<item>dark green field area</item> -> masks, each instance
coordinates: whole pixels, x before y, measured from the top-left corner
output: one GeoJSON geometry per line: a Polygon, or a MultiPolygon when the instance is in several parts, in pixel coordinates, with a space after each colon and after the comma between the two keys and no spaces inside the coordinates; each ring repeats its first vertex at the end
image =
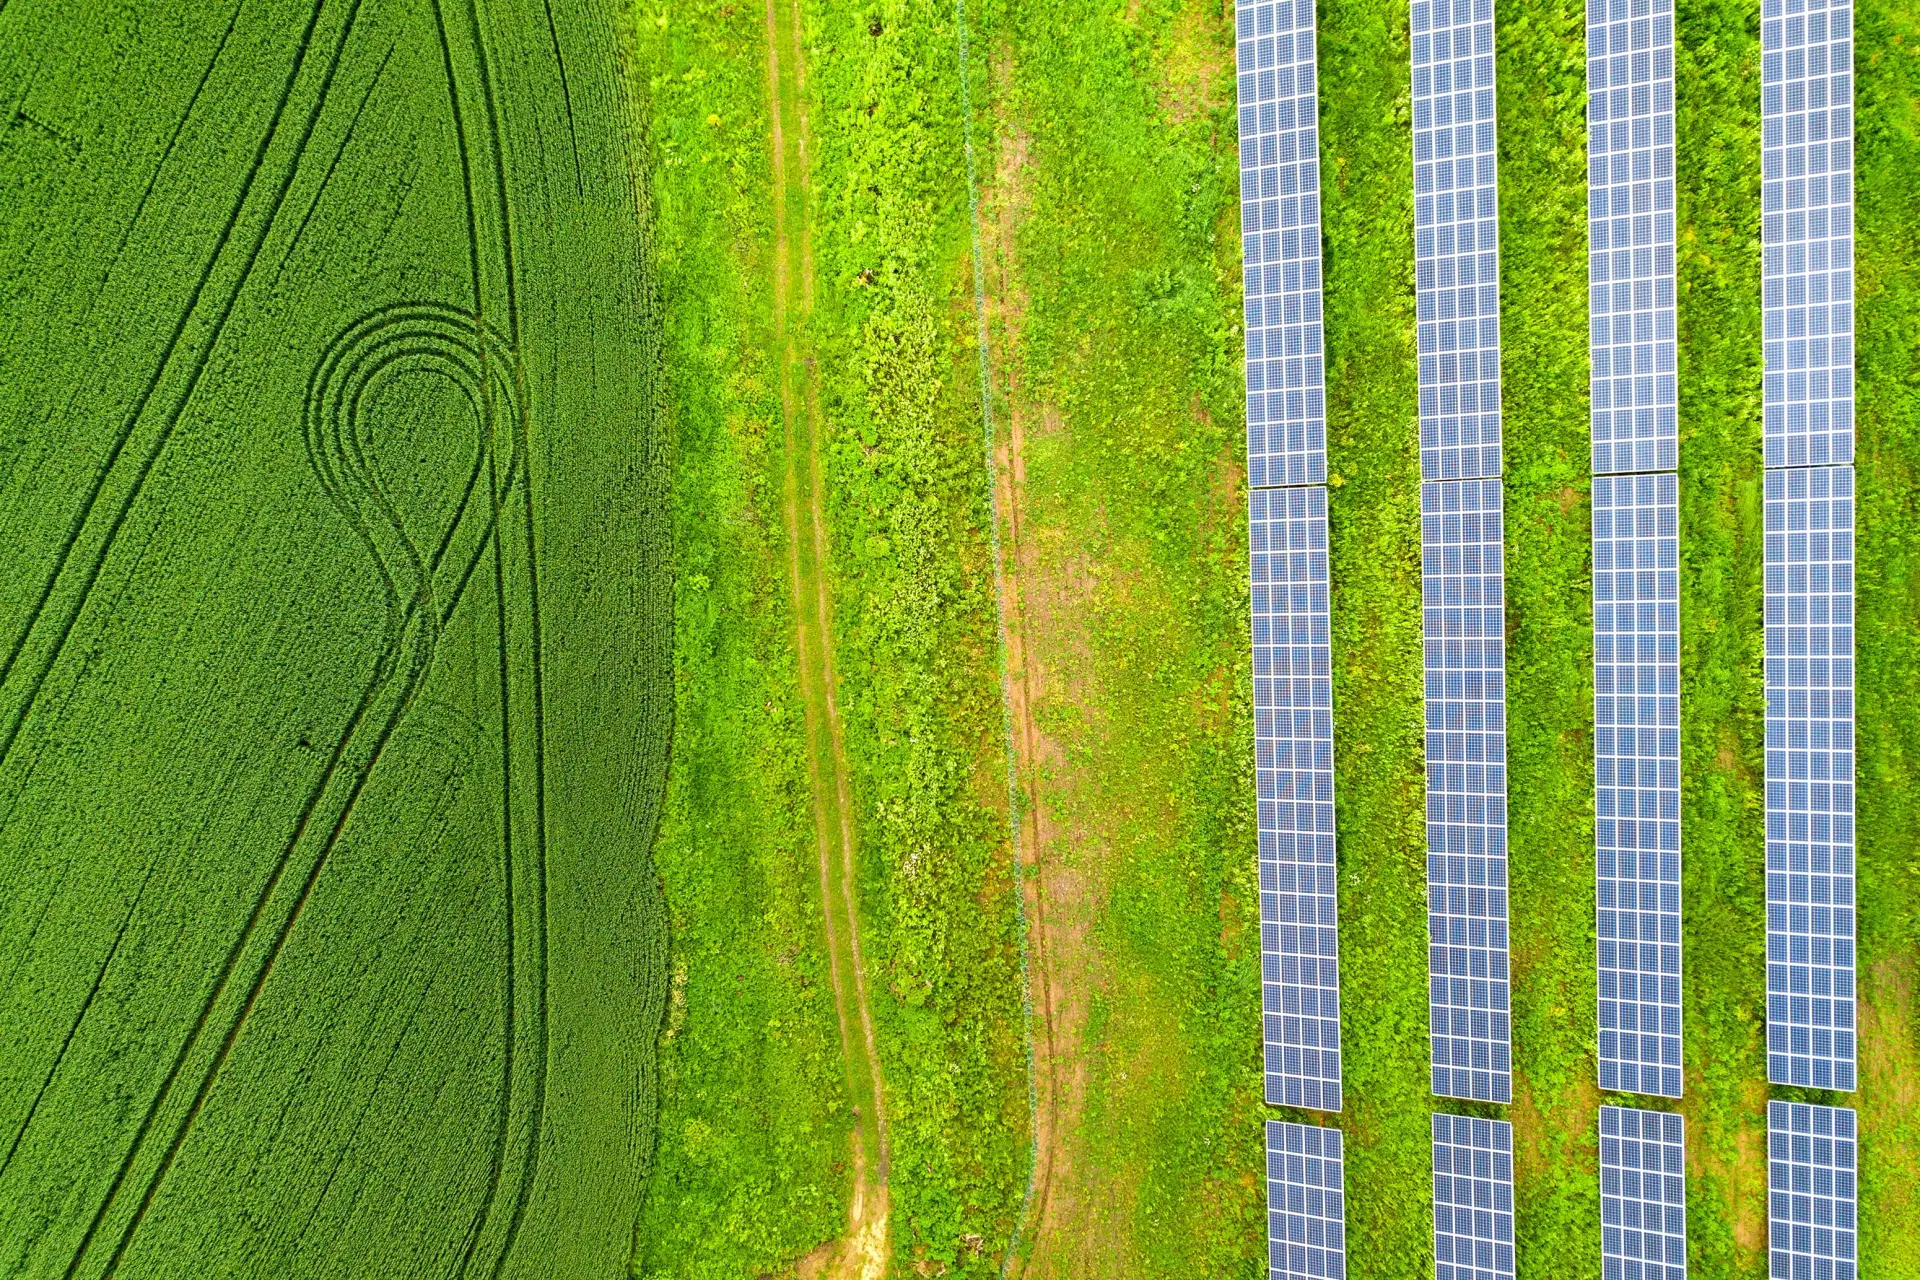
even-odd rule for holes
{"type": "Polygon", "coordinates": [[[16,0],[0,9],[0,1273],[10,1276],[621,1276],[627,1267],[654,1140],[656,1038],[667,988],[664,915],[650,858],[671,723],[668,458],[658,423],[658,330],[637,164],[640,126],[613,14],[603,4],[366,0],[349,3],[66,5],[16,0]]]}
{"type": "MultiPolygon", "coordinates": [[[[994,427],[1022,464],[1010,512],[1008,624],[1023,633],[1038,752],[1021,759],[1024,806],[1044,819],[1023,855],[1046,911],[1028,918],[1037,1055],[1057,1036],[1066,1081],[1016,1262],[1025,1275],[1091,1277],[1261,1274],[1257,909],[1254,889],[1231,5],[1057,0],[967,7],[994,427]]],[[[775,1275],[842,1226],[847,1178],[831,1009],[803,839],[808,804],[789,637],[766,257],[771,197],[764,9],[730,3],[640,7],[652,100],[686,565],[679,627],[682,720],[713,763],[676,774],[677,851],[664,860],[677,998],[652,1224],[727,1223],[705,1248],[649,1259],[648,1275],[775,1275]]],[[[1356,1277],[1431,1275],[1408,13],[1398,0],[1327,0],[1320,9],[1349,1221],[1356,1277]]],[[[1598,1277],[1583,6],[1561,0],[1498,4],[1519,1265],[1524,1277],[1598,1277]]],[[[1691,1275],[1714,1280],[1765,1275],[1757,5],[1679,0],[1679,83],[1685,913],[1691,1275]]],[[[986,532],[955,8],[902,3],[806,4],[808,107],[826,144],[817,201],[836,604],[861,660],[900,663],[859,628],[897,581],[879,567],[943,564],[963,569],[986,532]],[[963,531],[949,543],[920,542],[873,517],[909,492],[911,530],[963,531]],[[895,459],[924,456],[933,478],[904,488],[895,459]]],[[[1861,1091],[1815,1095],[1862,1110],[1862,1277],[1920,1275],[1920,18],[1888,2],[1858,9],[1861,1091]]],[[[902,721],[898,702],[849,697],[864,832],[923,823],[918,865],[978,865],[968,822],[987,791],[903,792],[913,760],[952,759],[950,720],[902,721]]],[[[924,626],[952,646],[945,682],[926,680],[947,715],[976,717],[983,772],[1001,749],[973,577],[919,597],[924,626]]],[[[1005,1217],[896,1207],[895,1268],[985,1274],[1008,1246],[1005,1217]]],[[[1004,1166],[896,1159],[894,1178],[945,1189],[917,1205],[1008,1203],[1004,1166]]],[[[948,896],[902,912],[901,863],[865,848],[865,911],[893,922],[962,919],[948,896]]],[[[924,1096],[931,1071],[911,1041],[882,1045],[889,1089],[924,1096]]],[[[889,999],[910,1000],[938,949],[888,951],[889,999]]],[[[1023,1141],[1008,1063],[949,1085],[961,1102],[995,1089],[1023,1141]]]]}

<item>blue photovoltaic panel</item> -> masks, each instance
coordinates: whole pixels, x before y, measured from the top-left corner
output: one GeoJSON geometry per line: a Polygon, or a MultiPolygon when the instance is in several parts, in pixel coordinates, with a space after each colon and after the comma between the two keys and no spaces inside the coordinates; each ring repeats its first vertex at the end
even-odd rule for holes
{"type": "Polygon", "coordinates": [[[1323,486],[1251,490],[1249,528],[1251,577],[1266,1090],[1268,1103],[1329,1111],[1342,1107],[1333,793],[1326,492],[1323,486]]]}
{"type": "Polygon", "coordinates": [[[1500,480],[1494,478],[1422,484],[1422,521],[1432,1090],[1438,1095],[1501,1102],[1511,1101],[1504,697],[1502,513],[1500,480]]]}
{"type": "Polygon", "coordinates": [[[1411,7],[1419,418],[1422,477],[1428,481],[1498,476],[1501,470],[1500,370],[1493,25],[1492,0],[1413,0],[1411,7]]]}
{"type": "Polygon", "coordinates": [[[1513,1206],[1512,1129],[1507,1122],[1435,1113],[1432,1126],[1434,1174],[1435,1280],[1510,1280],[1515,1275],[1513,1206]]]}
{"type": "Polygon", "coordinates": [[[1686,1227],[1684,1125],[1680,1115],[1657,1111],[1602,1106],[1599,1117],[1603,1263],[1602,1280],[1686,1280],[1686,1227]]]}
{"type": "Polygon", "coordinates": [[[1857,1147],[1856,1114],[1852,1109],[1773,1101],[1769,1105],[1769,1222],[1770,1276],[1795,1280],[1811,1276],[1822,1280],[1855,1280],[1857,1273],[1857,1147]]]}
{"type": "Polygon", "coordinates": [[[1251,487],[1323,483],[1326,475],[1315,21],[1314,0],[1239,0],[1237,54],[1247,392],[1248,476],[1251,487]]]}
{"type": "Polygon", "coordinates": [[[1855,1089],[1854,640],[1853,468],[1780,468],[1765,472],[1765,613],[1768,1032],[1770,1082],[1842,1090],[1855,1089]]]}
{"type": "Polygon", "coordinates": [[[1674,470],[1677,462],[1675,328],[1674,40],[1672,0],[1588,0],[1591,409],[1592,470],[1597,473],[1674,470]]]}
{"type": "Polygon", "coordinates": [[[1346,1275],[1343,1134],[1336,1129],[1269,1120],[1266,1129],[1269,1236],[1269,1280],[1343,1280],[1346,1275]]]}
{"type": "Polygon", "coordinates": [[[1765,462],[1768,467],[1843,464],[1853,461],[1853,233],[1852,8],[1850,0],[1762,0],[1763,95],[1762,185],[1765,462]]]}
{"type": "Polygon", "coordinates": [[[1593,543],[1599,1083],[1606,1090],[1677,1097],[1682,1093],[1680,976],[1681,972],[1677,524],[1677,483],[1674,474],[1595,476],[1593,492],[1593,543]]]}

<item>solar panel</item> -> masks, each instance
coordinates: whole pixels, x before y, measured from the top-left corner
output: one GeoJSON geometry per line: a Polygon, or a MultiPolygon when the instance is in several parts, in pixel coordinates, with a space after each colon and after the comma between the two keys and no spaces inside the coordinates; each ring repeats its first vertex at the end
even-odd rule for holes
{"type": "Polygon", "coordinates": [[[1769,1223],[1770,1275],[1774,1277],[1818,1277],[1822,1280],[1857,1280],[1857,1149],[1856,1114],[1852,1109],[1773,1101],[1769,1105],[1769,1223]]]}
{"type": "Polygon", "coordinates": [[[1239,0],[1237,53],[1245,323],[1249,484],[1254,487],[1323,483],[1326,476],[1315,20],[1314,0],[1239,0]]]}
{"type": "Polygon", "coordinates": [[[1435,1113],[1432,1126],[1434,1174],[1435,1280],[1511,1280],[1515,1273],[1513,1204],[1512,1129],[1507,1122],[1435,1113]]]}
{"type": "Polygon", "coordinates": [[[1683,1119],[1677,1114],[1603,1105],[1599,1117],[1603,1280],[1686,1280],[1685,1156],[1683,1119]]]}
{"type": "Polygon", "coordinates": [[[1844,464],[1853,460],[1853,233],[1852,0],[1762,0],[1762,203],[1765,463],[1770,467],[1844,464]]]}
{"type": "Polygon", "coordinates": [[[1501,469],[1497,219],[1492,0],[1414,0],[1411,4],[1417,326],[1421,473],[1427,481],[1497,476],[1501,469]]]}
{"type": "Polygon", "coordinates": [[[1599,1081],[1603,1089],[1675,1097],[1681,1096],[1679,720],[1678,664],[1677,481],[1673,473],[1594,477],[1593,546],[1599,1081]]]}
{"type": "Polygon", "coordinates": [[[1422,527],[1432,1090],[1438,1095],[1502,1102],[1511,1101],[1504,698],[1502,508],[1500,480],[1496,478],[1424,483],[1422,487],[1422,527]]]}
{"type": "Polygon", "coordinates": [[[1269,1246],[1269,1280],[1343,1280],[1346,1274],[1343,1135],[1336,1129],[1269,1120],[1266,1127],[1269,1246]]]}
{"type": "Polygon", "coordinates": [[[1591,402],[1592,470],[1597,473],[1673,470],[1677,463],[1675,326],[1674,41],[1672,0],[1588,0],[1588,59],[1591,402]]]}
{"type": "Polygon", "coordinates": [[[1855,1089],[1855,960],[1853,580],[1854,473],[1851,467],[1778,469],[1765,471],[1765,606],[1768,1040],[1770,1082],[1842,1090],[1855,1089]]]}
{"type": "Polygon", "coordinates": [[[1322,486],[1250,491],[1250,534],[1266,1095],[1269,1104],[1338,1111],[1342,1101],[1333,794],[1326,492],[1322,486]]]}

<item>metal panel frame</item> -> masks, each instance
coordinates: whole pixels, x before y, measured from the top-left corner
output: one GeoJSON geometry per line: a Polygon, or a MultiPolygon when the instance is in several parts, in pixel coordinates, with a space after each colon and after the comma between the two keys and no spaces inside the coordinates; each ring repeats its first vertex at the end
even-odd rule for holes
{"type": "Polygon", "coordinates": [[[1249,500],[1256,756],[1266,1097],[1270,1104],[1337,1112],[1342,1105],[1336,863],[1333,800],[1330,634],[1325,488],[1252,489],[1249,500]]]}
{"type": "Polygon", "coordinates": [[[1770,1276],[1792,1278],[1817,1277],[1821,1280],[1857,1280],[1858,1185],[1857,1116],[1853,1109],[1774,1101],[1769,1103],[1769,1230],[1770,1276]]]}
{"type": "Polygon", "coordinates": [[[1592,500],[1595,688],[1596,886],[1599,1039],[1597,1059],[1600,1087],[1613,1091],[1681,1097],[1681,846],[1679,766],[1679,650],[1676,476],[1665,473],[1595,477],[1592,500]]]}
{"type": "Polygon", "coordinates": [[[1599,1114],[1602,1242],[1602,1280],[1685,1280],[1687,1270],[1684,1120],[1675,1113],[1603,1105],[1599,1114]]]}
{"type": "Polygon", "coordinates": [[[1269,1280],[1345,1280],[1346,1268],[1344,1137],[1338,1129],[1269,1120],[1266,1127],[1269,1262],[1269,1280]]]}

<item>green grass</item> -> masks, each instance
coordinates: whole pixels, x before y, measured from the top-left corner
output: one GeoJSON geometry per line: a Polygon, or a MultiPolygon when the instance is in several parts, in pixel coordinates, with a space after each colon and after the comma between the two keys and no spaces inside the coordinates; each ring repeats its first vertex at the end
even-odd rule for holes
{"type": "Polygon", "coordinates": [[[1076,879],[1090,907],[1090,972],[1061,975],[1089,1001],[1083,1035],[1066,1050],[1085,1062],[1084,1112],[1066,1136],[1068,1206],[1055,1229],[1072,1237],[1037,1242],[1035,1276],[1250,1274],[1263,1251],[1259,1140],[1257,887],[1253,863],[1246,553],[1239,416],[1238,261],[1228,28],[1216,10],[1152,2],[1133,12],[1070,0],[1009,8],[997,26],[1001,133],[1021,140],[1020,217],[999,294],[1022,300],[1017,324],[1001,324],[995,361],[1008,413],[1024,417],[1026,483],[1021,535],[1035,566],[1026,580],[1030,659],[1046,676],[1033,713],[1059,754],[1040,777],[1040,799],[1063,835],[1041,854],[1076,879]]]}
{"type": "MultiPolygon", "coordinates": [[[[1217,5],[1056,1],[973,13],[998,415],[1025,414],[1027,496],[1022,536],[1035,558],[1022,594],[1047,606],[1029,622],[1041,728],[1057,748],[1039,787],[1055,820],[1068,833],[1058,854],[1094,903],[1090,914],[1085,1107],[1070,1140],[1077,1237],[1032,1252],[1037,1275],[1256,1275],[1262,1246],[1229,12],[1217,5]],[[991,241],[1017,217],[1006,259],[991,241]]],[[[1356,1276],[1430,1274],[1417,461],[1413,332],[1407,11],[1393,0],[1328,0],[1320,9],[1338,802],[1350,1226],[1356,1276]]],[[[1523,1275],[1597,1276],[1583,7],[1565,0],[1510,0],[1498,8],[1519,1258],[1523,1275]]],[[[1684,853],[1692,1274],[1764,1275],[1757,12],[1723,0],[1682,0],[1678,8],[1684,853]]],[[[977,576],[926,592],[914,632],[873,627],[899,593],[900,528],[937,529],[977,575],[979,457],[939,425],[960,418],[968,355],[954,138],[950,12],[873,5],[858,17],[819,9],[816,115],[846,130],[821,170],[829,310],[845,345],[828,376],[843,406],[834,489],[840,605],[855,647],[883,635],[930,637],[941,619],[983,647],[966,653],[935,703],[995,725],[977,576]]],[[[1920,27],[1891,4],[1860,9],[1860,449],[1859,710],[1864,1277],[1915,1270],[1920,212],[1909,176],[1920,159],[1920,27]]],[[[850,715],[882,761],[916,649],[867,647],[887,656],[850,715]]],[[[911,807],[862,787],[937,829],[977,802],[958,789],[911,807]]],[[[892,881],[876,874],[868,902],[893,929],[892,881]]]]}
{"type": "Polygon", "coordinates": [[[13,5],[0,21],[0,637],[0,1272],[23,1275],[413,1274],[458,1265],[495,1275],[617,1274],[628,1258],[653,1143],[654,1047],[666,989],[664,920],[650,856],[670,728],[667,453],[657,414],[658,336],[636,163],[637,125],[609,13],[593,4],[416,7],[371,0],[354,6],[94,6],[57,16],[13,5]]]}
{"type": "MultiPolygon", "coordinates": [[[[820,372],[837,673],[854,787],[862,935],[888,1096],[894,1255],[984,1275],[998,1265],[990,1246],[1009,1235],[1025,1184],[1026,1097],[1017,946],[999,741],[993,601],[972,350],[965,194],[954,30],[940,9],[809,7],[804,23],[818,303],[805,343],[820,372]]],[[[800,710],[778,480],[783,471],[771,305],[771,190],[764,9],[713,5],[693,12],[639,9],[642,48],[653,62],[652,117],[667,323],[686,368],[675,377],[672,407],[688,462],[677,479],[684,531],[714,603],[679,623],[683,723],[702,726],[700,754],[676,756],[676,828],[661,865],[676,924],[671,948],[688,997],[671,1042],[660,1162],[641,1245],[643,1275],[752,1275],[839,1231],[846,1192],[845,1122],[817,896],[796,844],[808,818],[800,710]],[[781,1038],[736,1025],[739,1003],[798,1030],[781,1038]],[[749,903],[772,928],[743,929],[735,903],[749,903]],[[765,808],[742,804],[739,782],[762,788],[765,808]],[[796,1105],[776,1116],[769,1089],[796,1105]]]]}
{"type": "Polygon", "coordinates": [[[662,1095],[658,1161],[638,1239],[637,1275],[760,1275],[837,1233],[845,1215],[847,1108],[812,853],[804,723],[795,660],[779,486],[780,414],[771,314],[772,234],[763,9],[714,4],[692,12],[638,12],[639,58],[648,69],[656,248],[665,316],[670,418],[676,444],[676,738],[657,858],[670,912],[673,990],[661,1043],[662,1095]]]}

